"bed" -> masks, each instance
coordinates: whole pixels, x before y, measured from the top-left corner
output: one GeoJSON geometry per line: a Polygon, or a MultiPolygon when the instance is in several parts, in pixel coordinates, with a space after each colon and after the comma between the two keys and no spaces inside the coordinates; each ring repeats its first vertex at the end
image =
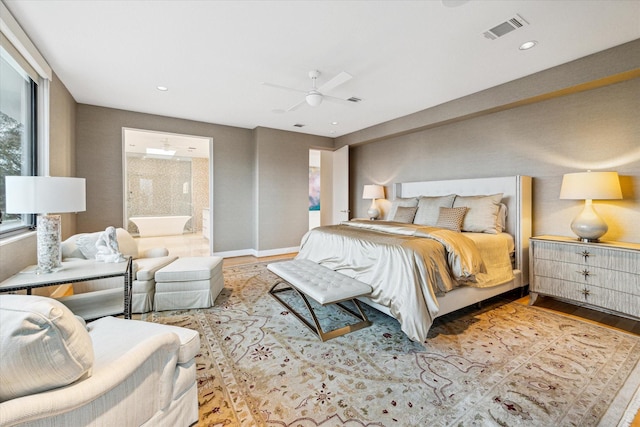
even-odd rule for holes
{"type": "Polygon", "coordinates": [[[352,220],[337,225],[318,227],[310,231],[303,237],[297,258],[310,260],[368,284],[374,289],[370,296],[360,299],[367,304],[398,320],[404,333],[414,341],[424,342],[434,319],[462,308],[528,284],[528,244],[531,233],[531,177],[523,176],[398,183],[393,185],[394,200],[386,221],[352,220]],[[478,214],[485,214],[487,203],[495,205],[495,216],[488,219],[478,214]],[[489,221],[494,221],[496,230],[484,228],[489,221]],[[456,225],[464,231],[457,233],[456,225]]]}

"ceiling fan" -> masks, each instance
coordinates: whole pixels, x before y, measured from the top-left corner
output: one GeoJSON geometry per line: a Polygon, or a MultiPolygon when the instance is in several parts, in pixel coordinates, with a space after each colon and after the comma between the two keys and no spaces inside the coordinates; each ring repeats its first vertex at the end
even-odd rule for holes
{"type": "Polygon", "coordinates": [[[319,87],[317,87],[317,80],[321,73],[317,70],[313,70],[308,73],[309,77],[312,81],[312,86],[310,90],[302,90],[265,82],[262,82],[263,85],[306,94],[305,95],[304,99],[287,109],[286,111],[292,111],[297,109],[305,103],[312,107],[316,107],[321,104],[324,99],[331,101],[347,102],[348,100],[327,95],[325,94],[346,82],[352,78],[350,74],[343,71],[319,87]]]}

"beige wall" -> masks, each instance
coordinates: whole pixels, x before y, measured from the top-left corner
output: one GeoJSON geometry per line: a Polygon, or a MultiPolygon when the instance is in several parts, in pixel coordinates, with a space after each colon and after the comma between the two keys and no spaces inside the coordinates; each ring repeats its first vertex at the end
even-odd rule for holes
{"type": "Polygon", "coordinates": [[[87,179],[87,212],[78,215],[78,227],[80,231],[93,231],[103,229],[109,225],[122,226],[123,220],[122,131],[123,127],[198,136],[212,138],[214,155],[212,159],[214,207],[214,252],[248,249],[252,247],[252,235],[250,226],[252,219],[252,203],[253,181],[252,169],[253,153],[252,130],[244,129],[94,106],[79,104],[77,116],[77,175],[87,179]]]}
{"type": "Polygon", "coordinates": [[[309,189],[308,185],[309,167],[309,149],[333,147],[333,139],[258,127],[255,131],[256,151],[256,214],[255,247],[258,251],[266,251],[281,248],[294,248],[300,245],[300,240],[309,227],[308,201],[309,189]]]}
{"type": "Polygon", "coordinates": [[[79,104],[77,116],[77,174],[87,179],[87,212],[78,215],[78,227],[80,231],[93,231],[103,229],[109,225],[121,226],[123,221],[122,146],[122,127],[209,137],[213,139],[213,211],[214,252],[229,253],[273,250],[297,246],[308,225],[308,150],[312,147],[332,147],[333,139],[261,128],[251,130],[79,104]]]}
{"type": "MultiPolygon", "coordinates": [[[[582,208],[584,202],[558,199],[563,173],[590,170],[615,170],[620,174],[624,201],[595,201],[596,208],[609,223],[609,231],[603,239],[640,242],[640,119],[640,78],[636,77],[608,85],[596,84],[593,89],[556,94],[509,107],[492,110],[486,103],[482,114],[470,115],[460,100],[454,102],[461,108],[461,116],[456,120],[450,105],[441,106],[448,110],[444,121],[431,123],[422,130],[395,133],[399,127],[422,129],[420,121],[389,124],[343,138],[337,145],[349,141],[358,143],[350,151],[352,208],[353,216],[364,216],[369,203],[357,197],[364,185],[373,182],[385,185],[388,197],[392,196],[391,183],[406,181],[516,175],[529,175],[533,177],[533,234],[553,234],[571,236],[570,223],[582,208]],[[396,136],[384,137],[392,127],[396,136]]],[[[619,53],[629,51],[629,44],[579,61],[582,68],[592,64],[602,74],[590,76],[605,80],[608,74],[602,62],[613,57],[625,63],[611,63],[609,70],[616,72],[623,68],[640,70],[640,41],[631,44],[635,48],[628,57],[619,53]]],[[[575,64],[568,64],[518,81],[523,93],[530,86],[546,80],[545,72],[558,77],[562,68],[568,73],[575,64]]],[[[490,99],[493,88],[476,95],[484,100],[490,99]]],[[[504,88],[495,88],[498,103],[504,88]]],[[[535,86],[539,94],[548,87],[535,86]]],[[[475,99],[473,95],[467,98],[472,106],[475,99]]],[[[430,113],[431,118],[440,114],[435,111],[430,113]]]]}

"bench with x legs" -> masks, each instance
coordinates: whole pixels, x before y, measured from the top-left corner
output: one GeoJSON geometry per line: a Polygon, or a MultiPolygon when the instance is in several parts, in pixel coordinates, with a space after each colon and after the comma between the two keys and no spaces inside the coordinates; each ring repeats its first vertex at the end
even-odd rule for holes
{"type": "Polygon", "coordinates": [[[356,297],[363,296],[370,294],[372,289],[369,285],[344,275],[312,261],[300,259],[286,261],[268,264],[267,268],[281,279],[274,284],[269,291],[272,296],[323,341],[327,340],[370,326],[371,322],[367,318],[356,297]],[[358,319],[356,323],[325,332],[322,328],[314,311],[307,297],[311,298],[321,305],[335,304],[342,310],[358,319]],[[294,290],[300,296],[311,316],[313,324],[279,296],[279,293],[294,290]],[[357,312],[342,303],[352,300],[357,312]],[[285,287],[279,287],[284,283],[285,287]]]}

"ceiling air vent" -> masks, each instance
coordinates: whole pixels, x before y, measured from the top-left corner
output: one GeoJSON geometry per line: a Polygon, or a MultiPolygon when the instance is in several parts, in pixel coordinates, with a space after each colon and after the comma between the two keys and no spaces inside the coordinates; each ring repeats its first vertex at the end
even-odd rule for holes
{"type": "Polygon", "coordinates": [[[361,102],[362,100],[362,99],[355,97],[351,97],[346,99],[348,100],[346,101],[355,102],[353,103],[361,102]]]}
{"type": "Polygon", "coordinates": [[[295,127],[301,128],[305,126],[306,125],[298,123],[293,125],[295,127]]]}
{"type": "Polygon", "coordinates": [[[483,34],[487,39],[494,40],[511,32],[529,24],[523,17],[518,14],[509,19],[484,32],[483,34]]]}

